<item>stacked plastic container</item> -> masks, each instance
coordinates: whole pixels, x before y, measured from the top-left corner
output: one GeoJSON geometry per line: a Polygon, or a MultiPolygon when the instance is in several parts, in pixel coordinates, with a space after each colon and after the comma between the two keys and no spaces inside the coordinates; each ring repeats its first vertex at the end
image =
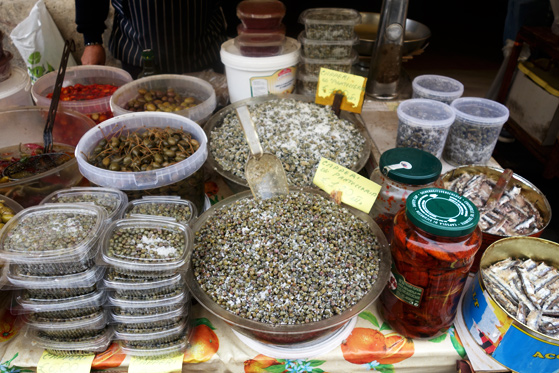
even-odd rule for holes
{"type": "Polygon", "coordinates": [[[280,55],[284,49],[286,28],[282,21],[286,11],[285,5],[281,1],[275,0],[244,0],[237,5],[237,15],[242,23],[237,28],[238,35],[235,39],[235,44],[240,51],[241,55],[249,57],[268,57],[280,55]]]}
{"type": "Polygon", "coordinates": [[[112,328],[108,327],[107,316],[103,308],[106,294],[100,282],[103,275],[103,267],[95,267],[95,258],[98,252],[99,238],[106,225],[107,213],[105,209],[91,204],[58,203],[31,207],[21,211],[8,222],[0,233],[0,257],[8,262],[7,277],[11,285],[19,289],[16,293],[17,310],[24,314],[28,322],[27,334],[38,346],[57,353],[92,352],[104,351],[110,344],[112,336],[112,328]]]}
{"type": "Polygon", "coordinates": [[[361,16],[359,12],[353,9],[337,8],[314,8],[306,10],[299,15],[299,22],[305,25],[305,30],[299,34],[298,39],[302,46],[301,63],[302,67],[299,71],[299,94],[315,96],[320,68],[322,67],[343,72],[349,73],[358,56],[353,47],[359,43],[359,38],[354,31],[355,25],[361,23],[361,16]]]}
{"type": "MultiPolygon", "coordinates": [[[[108,307],[115,334],[115,339],[119,341],[124,352],[136,356],[155,356],[184,351],[187,345],[189,331],[188,318],[190,299],[181,269],[190,258],[192,248],[193,236],[189,227],[173,218],[142,215],[155,209],[163,212],[172,210],[170,201],[179,201],[173,198],[166,200],[162,197],[154,197],[130,202],[124,213],[130,217],[115,221],[107,228],[102,238],[102,259],[108,266],[103,284],[108,288],[108,307]]],[[[195,213],[195,206],[190,204],[190,214],[195,213]]],[[[182,217],[189,214],[183,210],[182,217]]]]}

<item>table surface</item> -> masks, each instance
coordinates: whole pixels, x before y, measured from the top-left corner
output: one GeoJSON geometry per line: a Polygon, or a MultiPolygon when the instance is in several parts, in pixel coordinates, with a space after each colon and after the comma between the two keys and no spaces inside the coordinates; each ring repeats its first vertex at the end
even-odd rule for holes
{"type": "MultiPolygon", "coordinates": [[[[380,371],[417,372],[421,367],[433,373],[442,372],[456,372],[456,361],[467,355],[453,327],[440,337],[430,340],[407,340],[398,335],[378,314],[376,301],[357,317],[356,326],[350,336],[330,351],[315,357],[291,360],[267,357],[244,344],[232,331],[230,327],[198,304],[191,309],[191,319],[196,322],[190,337],[191,346],[184,356],[183,372],[261,372],[265,371],[282,372],[326,372],[331,373],[375,370],[380,371]]],[[[10,364],[35,371],[44,349],[36,347],[25,335],[23,322],[8,313],[10,302],[9,292],[4,291],[0,304],[0,323],[2,330],[0,337],[0,362],[5,362],[17,355],[10,364]]],[[[373,161],[377,160],[382,152],[395,146],[397,119],[395,109],[398,103],[390,102],[365,101],[361,116],[373,141],[373,161]]],[[[131,358],[123,353],[115,342],[106,353],[97,354],[91,367],[110,371],[126,371],[131,358]]],[[[213,195],[209,197],[214,203],[232,193],[223,181],[216,178],[212,182],[213,195]]],[[[452,167],[443,161],[443,173],[452,167]]],[[[499,166],[492,158],[490,164],[499,166]]]]}

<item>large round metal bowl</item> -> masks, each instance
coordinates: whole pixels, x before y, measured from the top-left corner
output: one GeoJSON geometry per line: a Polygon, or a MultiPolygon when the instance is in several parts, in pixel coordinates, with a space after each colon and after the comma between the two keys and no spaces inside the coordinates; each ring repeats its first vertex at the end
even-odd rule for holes
{"type": "MultiPolygon", "coordinates": [[[[545,195],[533,184],[521,176],[514,173],[508,184],[507,189],[515,185],[521,188],[521,194],[530,202],[534,205],[541,215],[543,220],[543,227],[538,231],[529,236],[539,237],[550,222],[552,213],[551,207],[545,195]]],[[[500,177],[504,170],[496,167],[481,165],[466,165],[451,170],[442,175],[442,180],[446,189],[453,180],[454,180],[464,173],[469,173],[475,175],[480,174],[484,174],[490,179],[496,182],[500,177]]],[[[482,244],[476,255],[476,256],[470,272],[476,272],[479,267],[480,260],[487,247],[496,241],[509,236],[482,232],[482,244]]]]}
{"type": "MultiPolygon", "coordinates": [[[[201,305],[228,324],[234,330],[239,333],[259,342],[271,345],[289,345],[308,346],[326,339],[375,301],[384,288],[389,278],[391,263],[391,256],[386,238],[377,224],[366,214],[345,205],[354,214],[369,225],[372,233],[377,237],[379,248],[380,266],[378,276],[371,290],[359,301],[352,307],[340,314],[320,321],[295,325],[276,325],[259,322],[240,317],[226,310],[213,301],[200,286],[193,273],[191,261],[186,274],[186,282],[192,294],[201,305]]],[[[232,204],[241,199],[253,198],[251,192],[247,191],[232,196],[221,201],[202,214],[191,226],[196,233],[215,212],[219,208],[232,204]]],[[[291,188],[292,191],[301,191],[319,194],[328,198],[327,194],[321,191],[307,188],[303,189],[291,188]]]]}
{"type": "MultiPolygon", "coordinates": [[[[354,29],[359,38],[359,43],[356,47],[358,54],[364,56],[371,56],[373,51],[375,42],[377,37],[380,20],[380,14],[371,12],[361,12],[362,22],[356,25],[354,29]]],[[[406,19],[404,39],[403,56],[408,55],[424,47],[431,35],[430,29],[426,26],[416,21],[410,19],[406,19]]]]}
{"type": "MultiPolygon", "coordinates": [[[[234,192],[244,191],[248,189],[248,184],[246,180],[224,169],[216,160],[211,150],[212,145],[211,132],[216,128],[221,127],[224,117],[240,106],[251,105],[273,100],[286,99],[293,99],[305,102],[314,102],[314,97],[312,97],[296,94],[290,94],[288,95],[276,95],[258,96],[238,101],[220,110],[211,117],[206,123],[203,128],[208,138],[208,154],[207,163],[210,168],[214,170],[226,180],[228,184],[234,192]]],[[[365,139],[365,144],[362,153],[358,162],[351,170],[357,172],[361,170],[365,165],[370,156],[372,147],[367,130],[356,117],[353,113],[345,111],[341,111],[340,118],[347,120],[354,124],[365,139]]]]}

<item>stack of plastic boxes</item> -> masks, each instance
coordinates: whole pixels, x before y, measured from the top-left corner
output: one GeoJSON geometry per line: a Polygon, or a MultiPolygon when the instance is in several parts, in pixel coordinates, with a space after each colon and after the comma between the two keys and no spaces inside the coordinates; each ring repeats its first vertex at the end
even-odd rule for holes
{"type": "Polygon", "coordinates": [[[284,4],[280,1],[276,0],[264,0],[260,1],[250,0],[246,0],[239,3],[237,7],[237,15],[243,24],[237,26],[238,35],[235,39],[235,44],[243,56],[252,57],[268,57],[280,55],[282,53],[285,42],[286,27],[281,23],[286,11],[284,4]]]}
{"type": "Polygon", "coordinates": [[[95,258],[98,252],[99,239],[107,221],[107,213],[105,209],[91,204],[80,204],[59,203],[31,207],[20,212],[8,222],[0,234],[0,256],[9,263],[7,277],[11,284],[19,289],[15,294],[19,309],[25,316],[29,325],[27,334],[38,346],[57,353],[96,352],[104,351],[111,343],[112,331],[107,322],[107,316],[104,310],[105,293],[100,284],[103,274],[103,267],[95,267],[95,258]]]}
{"type": "Polygon", "coordinates": [[[299,22],[305,25],[305,30],[300,33],[298,39],[302,45],[301,66],[298,77],[299,83],[298,93],[312,96],[316,94],[319,73],[321,67],[339,71],[349,73],[358,56],[353,47],[359,43],[359,39],[353,28],[361,22],[361,14],[355,10],[342,8],[312,8],[300,13],[299,22]]]}
{"type": "Polygon", "coordinates": [[[105,287],[109,288],[108,303],[115,336],[127,354],[139,356],[153,356],[180,352],[186,349],[189,331],[188,318],[190,299],[181,269],[190,258],[193,240],[192,232],[185,222],[159,216],[146,216],[145,214],[157,215],[154,210],[160,211],[163,215],[168,216],[177,211],[176,204],[180,204],[182,210],[177,215],[188,221],[187,215],[196,216],[194,204],[188,203],[189,213],[185,212],[183,200],[171,198],[157,197],[131,201],[125,211],[125,215],[130,216],[113,222],[104,233],[102,240],[102,260],[109,265],[104,280],[105,287]]]}

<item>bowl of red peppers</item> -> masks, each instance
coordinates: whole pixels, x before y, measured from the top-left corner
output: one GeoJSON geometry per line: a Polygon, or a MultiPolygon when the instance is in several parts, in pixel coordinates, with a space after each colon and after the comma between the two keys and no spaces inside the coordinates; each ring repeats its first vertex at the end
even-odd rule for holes
{"type": "MultiPolygon", "coordinates": [[[[88,116],[97,124],[114,116],[110,107],[110,99],[114,92],[121,86],[133,80],[129,73],[119,68],[107,66],[89,65],[68,67],[66,71],[60,98],[60,104],[65,108],[79,112],[88,116]]],[[[57,76],[57,72],[51,72],[38,79],[33,86],[31,92],[37,106],[50,106],[53,91],[57,76]]]]}

